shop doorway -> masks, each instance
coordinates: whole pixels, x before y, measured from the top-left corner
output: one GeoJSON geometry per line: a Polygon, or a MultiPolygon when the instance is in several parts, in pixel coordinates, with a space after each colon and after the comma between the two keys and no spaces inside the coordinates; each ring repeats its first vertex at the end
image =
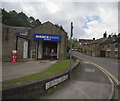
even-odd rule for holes
{"type": "Polygon", "coordinates": [[[43,59],[57,59],[57,42],[56,42],[42,41],[44,42],[42,43],[43,49],[43,59]]]}
{"type": "Polygon", "coordinates": [[[101,50],[101,54],[100,52],[101,57],[105,57],[106,55],[104,54],[106,54],[105,50],[101,50]]]}

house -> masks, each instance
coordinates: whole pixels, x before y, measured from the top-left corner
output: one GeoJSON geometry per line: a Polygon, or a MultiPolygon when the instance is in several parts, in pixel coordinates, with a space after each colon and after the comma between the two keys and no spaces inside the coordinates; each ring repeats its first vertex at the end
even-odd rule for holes
{"type": "Polygon", "coordinates": [[[102,38],[95,40],[95,38],[93,38],[93,40],[80,39],[79,42],[79,47],[81,50],[81,52],[83,52],[87,54],[92,56],[103,57],[119,58],[120,58],[120,50],[119,52],[120,48],[120,43],[119,45],[120,41],[119,43],[120,40],[116,34],[111,37],[112,38],[107,38],[107,34],[106,31],[103,35],[103,38],[102,38]]]}

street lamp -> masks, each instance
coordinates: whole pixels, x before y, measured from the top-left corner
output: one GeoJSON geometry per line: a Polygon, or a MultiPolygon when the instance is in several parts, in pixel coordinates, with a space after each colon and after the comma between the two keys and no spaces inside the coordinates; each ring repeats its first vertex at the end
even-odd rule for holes
{"type": "Polygon", "coordinates": [[[73,30],[73,22],[71,22],[71,29],[70,42],[70,62],[69,75],[69,79],[71,79],[71,65],[72,53],[72,42],[73,30]]]}

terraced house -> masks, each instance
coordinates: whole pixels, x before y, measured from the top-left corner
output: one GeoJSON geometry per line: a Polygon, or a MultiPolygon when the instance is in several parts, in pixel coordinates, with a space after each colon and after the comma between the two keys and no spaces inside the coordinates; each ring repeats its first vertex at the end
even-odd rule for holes
{"type": "Polygon", "coordinates": [[[120,53],[119,48],[120,50],[119,46],[120,48],[119,39],[118,37],[115,33],[111,38],[107,38],[107,34],[106,32],[103,34],[103,38],[102,38],[95,40],[95,38],[92,39],[94,40],[90,40],[84,39],[85,40],[79,39],[79,48],[81,51],[82,52],[83,52],[89,55],[93,56],[104,57],[119,58],[120,58],[120,54],[119,56],[120,53]]]}
{"type": "Polygon", "coordinates": [[[112,38],[108,38],[107,40],[102,43],[101,44],[101,56],[106,57],[118,58],[118,52],[119,48],[118,50],[119,43],[118,45],[118,39],[117,35],[113,35],[113,37],[112,38]]]}

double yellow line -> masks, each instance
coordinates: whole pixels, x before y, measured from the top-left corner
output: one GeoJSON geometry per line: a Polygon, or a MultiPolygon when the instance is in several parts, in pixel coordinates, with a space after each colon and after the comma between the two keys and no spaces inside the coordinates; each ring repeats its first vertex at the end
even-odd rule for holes
{"type": "Polygon", "coordinates": [[[80,59],[84,60],[84,63],[88,63],[93,65],[100,69],[101,70],[102,70],[114,80],[117,84],[118,85],[120,85],[120,81],[114,76],[112,74],[102,67],[92,62],[79,57],[80,59]]]}

